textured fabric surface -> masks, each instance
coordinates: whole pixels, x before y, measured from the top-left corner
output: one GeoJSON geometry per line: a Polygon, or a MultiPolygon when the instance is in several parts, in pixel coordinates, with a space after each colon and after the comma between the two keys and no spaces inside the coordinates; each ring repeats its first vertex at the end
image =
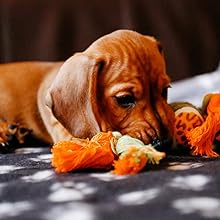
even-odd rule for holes
{"type": "Polygon", "coordinates": [[[220,63],[218,67],[214,72],[212,72],[190,78],[178,81],[172,83],[171,86],[172,87],[169,92],[169,102],[175,102],[186,101],[191,103],[198,107],[201,107],[203,98],[206,94],[220,92],[220,63]]]}
{"type": "Polygon", "coordinates": [[[220,179],[219,171],[220,165],[220,159],[211,159],[196,157],[186,157],[168,156],[159,166],[148,167],[138,175],[132,176],[117,176],[105,171],[100,172],[88,171],[62,174],[56,174],[50,164],[51,155],[49,148],[39,148],[31,149],[21,149],[15,154],[0,155],[0,219],[15,220],[71,220],[75,219],[80,220],[110,220],[115,219],[120,220],[129,219],[133,220],[152,219],[215,219],[220,218],[220,189],[219,191],[220,179]]]}

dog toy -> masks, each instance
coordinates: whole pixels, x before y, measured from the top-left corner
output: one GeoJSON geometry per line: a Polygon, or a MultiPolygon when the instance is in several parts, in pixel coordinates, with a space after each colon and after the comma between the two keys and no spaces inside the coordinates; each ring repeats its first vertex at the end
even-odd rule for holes
{"type": "Polygon", "coordinates": [[[189,103],[174,103],[172,106],[175,112],[175,118],[176,118],[174,127],[176,140],[178,144],[188,147],[192,150],[192,154],[197,155],[213,157],[218,157],[219,155],[213,149],[213,144],[215,139],[220,140],[218,133],[220,130],[220,93],[215,94],[209,94],[204,97],[202,107],[202,111],[189,103]]]}
{"type": "Polygon", "coordinates": [[[165,152],[160,152],[156,150],[150,145],[146,145],[141,141],[135,138],[133,138],[127,135],[122,135],[118,132],[101,132],[90,139],[84,139],[74,138],[70,141],[63,141],[59,142],[52,147],[52,164],[57,172],[67,172],[76,170],[80,169],[91,168],[108,169],[114,167],[113,173],[118,175],[131,174],[135,174],[139,172],[144,168],[147,163],[158,164],[165,156],[165,152]]]}

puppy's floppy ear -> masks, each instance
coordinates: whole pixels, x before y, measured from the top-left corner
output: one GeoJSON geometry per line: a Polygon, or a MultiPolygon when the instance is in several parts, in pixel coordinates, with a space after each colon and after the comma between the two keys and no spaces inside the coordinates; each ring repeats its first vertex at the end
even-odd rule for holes
{"type": "Polygon", "coordinates": [[[63,126],[74,136],[83,138],[90,137],[100,131],[100,129],[96,119],[96,115],[98,114],[98,110],[96,97],[97,75],[101,65],[102,67],[103,60],[89,56],[83,53],[77,53],[66,61],[62,66],[59,71],[49,90],[51,99],[51,108],[54,115],[63,126]]]}

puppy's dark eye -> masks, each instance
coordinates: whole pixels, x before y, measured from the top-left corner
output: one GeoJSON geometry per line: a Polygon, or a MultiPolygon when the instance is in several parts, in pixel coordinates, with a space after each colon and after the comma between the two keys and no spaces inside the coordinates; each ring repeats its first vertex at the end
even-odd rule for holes
{"type": "Polygon", "coordinates": [[[163,98],[167,100],[168,96],[168,89],[172,87],[170,86],[168,86],[164,88],[161,95],[162,95],[163,98]]]}
{"type": "Polygon", "coordinates": [[[121,96],[115,96],[116,101],[119,106],[125,108],[132,107],[135,103],[135,97],[132,95],[123,95],[121,96]]]}

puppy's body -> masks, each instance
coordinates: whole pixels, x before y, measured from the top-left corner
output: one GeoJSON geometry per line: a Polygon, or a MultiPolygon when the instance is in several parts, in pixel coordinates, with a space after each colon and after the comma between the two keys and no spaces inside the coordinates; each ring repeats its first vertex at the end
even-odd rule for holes
{"type": "Polygon", "coordinates": [[[154,38],[144,36],[132,31],[120,30],[107,35],[96,41],[84,52],[76,54],[63,63],[42,63],[34,62],[7,64],[0,65],[0,117],[10,122],[15,122],[32,129],[35,136],[50,143],[65,139],[70,139],[72,135],[83,138],[92,136],[99,131],[118,130],[124,134],[128,134],[134,137],[142,139],[146,143],[150,143],[153,139],[165,136],[172,136],[173,122],[173,113],[166,100],[166,91],[170,81],[166,73],[164,60],[157,42],[154,38]]]}
{"type": "Polygon", "coordinates": [[[25,127],[33,130],[33,135],[42,140],[43,141],[52,143],[52,139],[45,126],[38,104],[38,97],[43,103],[45,98],[47,87],[49,87],[52,82],[52,81],[59,69],[61,63],[33,62],[23,62],[21,63],[0,64],[0,119],[6,120],[10,124],[17,123],[25,127]],[[46,85],[45,84],[44,81],[48,83],[49,85],[46,85]],[[41,85],[44,85],[41,90],[40,92],[41,85]]]}

